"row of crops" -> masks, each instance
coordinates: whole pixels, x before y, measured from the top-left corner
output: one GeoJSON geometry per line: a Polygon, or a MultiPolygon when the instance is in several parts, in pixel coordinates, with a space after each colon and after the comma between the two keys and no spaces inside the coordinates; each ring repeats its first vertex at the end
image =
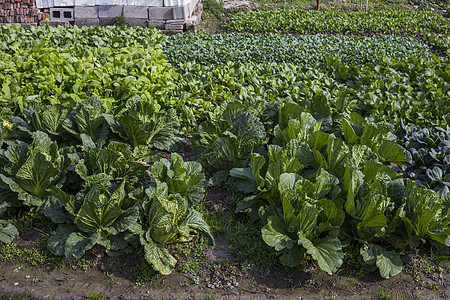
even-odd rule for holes
{"type": "MultiPolygon", "coordinates": [[[[0,241],[9,243],[18,234],[13,218],[17,210],[32,209],[49,218],[56,225],[47,242],[51,251],[70,260],[78,259],[97,244],[112,253],[142,246],[147,261],[160,273],[169,274],[177,263],[166,245],[192,240],[198,236],[214,242],[211,230],[196,206],[204,199],[208,182],[203,170],[211,171],[213,184],[225,184],[242,195],[235,212],[246,213],[260,225],[262,238],[279,256],[284,266],[297,267],[306,259],[314,260],[324,272],[333,273],[342,265],[346,248],[355,249],[360,255],[360,263],[368,270],[378,270],[385,279],[398,274],[402,268],[399,250],[430,243],[440,251],[445,251],[450,244],[450,67],[448,58],[434,55],[430,44],[407,37],[391,36],[364,37],[344,36],[293,36],[234,34],[225,35],[185,34],[166,38],[156,30],[139,28],[66,28],[1,26],[0,33],[3,49],[0,53],[0,167],[0,241]],[[197,161],[185,161],[176,152],[186,146],[186,138],[194,150],[197,161]],[[161,157],[170,153],[170,160],[161,157]]],[[[437,19],[429,12],[407,12],[428,21],[419,23],[432,29],[437,19]]],[[[360,17],[382,23],[383,15],[360,17]]],[[[339,20],[347,17],[338,14],[327,18],[339,20]]],[[[441,33],[448,25],[439,23],[441,33]]],[[[385,12],[393,21],[393,12],[385,12]]]]}

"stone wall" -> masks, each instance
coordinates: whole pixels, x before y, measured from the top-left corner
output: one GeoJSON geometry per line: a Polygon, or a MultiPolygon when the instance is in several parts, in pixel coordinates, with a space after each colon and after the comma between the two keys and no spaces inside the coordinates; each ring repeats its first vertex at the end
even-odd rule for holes
{"type": "Polygon", "coordinates": [[[34,25],[47,18],[49,18],[49,9],[37,9],[35,4],[35,0],[0,0],[0,23],[18,23],[26,25],[27,24],[34,25]]]}
{"type": "Polygon", "coordinates": [[[64,25],[73,24],[79,26],[94,26],[111,25],[118,21],[125,22],[132,26],[155,27],[165,30],[175,32],[181,32],[185,30],[195,30],[196,25],[200,21],[202,9],[202,4],[200,0],[0,0],[0,24],[13,23],[19,23],[25,25],[37,25],[44,22],[53,25],[64,25]]]}

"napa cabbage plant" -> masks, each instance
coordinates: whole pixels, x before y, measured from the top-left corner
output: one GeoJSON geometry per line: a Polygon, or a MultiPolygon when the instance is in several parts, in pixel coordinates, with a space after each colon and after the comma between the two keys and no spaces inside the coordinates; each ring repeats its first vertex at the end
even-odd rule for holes
{"type": "Polygon", "coordinates": [[[131,97],[125,104],[116,116],[108,116],[107,120],[113,132],[118,134],[122,138],[133,146],[143,145],[162,150],[169,150],[182,141],[178,136],[180,124],[177,116],[174,110],[170,109],[166,111],[160,111],[156,105],[150,102],[137,97],[131,97]]]}
{"type": "Polygon", "coordinates": [[[109,181],[107,175],[102,173],[86,178],[86,187],[75,195],[68,194],[56,187],[52,188],[52,200],[43,212],[55,223],[60,224],[48,241],[48,246],[56,255],[65,256],[69,261],[81,258],[86,251],[97,245],[103,246],[107,250],[119,250],[127,247],[126,233],[137,221],[139,217],[139,204],[129,200],[125,188],[125,180],[117,183],[109,181]]]}
{"type": "Polygon", "coordinates": [[[229,170],[234,167],[241,167],[247,164],[249,154],[256,148],[262,145],[266,142],[266,134],[264,126],[259,118],[253,113],[246,109],[245,105],[236,101],[229,101],[224,107],[220,109],[215,118],[204,122],[199,126],[198,133],[193,137],[192,142],[194,150],[197,154],[201,156],[202,163],[206,166],[211,167],[217,170],[229,170]]]}
{"type": "Polygon", "coordinates": [[[7,219],[3,218],[4,215],[7,209],[10,205],[10,204],[6,202],[2,199],[1,201],[0,199],[0,242],[6,243],[10,243],[19,233],[16,227],[7,219]]]}
{"type": "Polygon", "coordinates": [[[145,258],[150,265],[156,270],[162,274],[166,275],[171,273],[174,269],[177,260],[169,253],[166,245],[176,243],[190,241],[196,235],[202,235],[214,241],[210,228],[206,222],[202,219],[201,213],[192,208],[189,204],[186,198],[177,193],[170,193],[168,185],[164,182],[157,181],[155,185],[150,187],[145,190],[146,197],[142,203],[143,216],[141,221],[142,227],[140,234],[140,243],[144,248],[145,258]]]}
{"type": "Polygon", "coordinates": [[[345,128],[332,134],[322,131],[322,123],[306,112],[294,114],[282,111],[290,106],[284,106],[280,112],[280,121],[274,131],[274,144],[268,146],[266,155],[252,153],[249,168],[234,168],[230,172],[238,189],[249,195],[237,206],[236,211],[246,211],[263,222],[262,233],[263,240],[278,251],[282,263],[291,267],[299,265],[304,258],[304,253],[308,253],[322,269],[331,274],[337,271],[343,260],[342,245],[354,244],[359,246],[363,267],[372,270],[377,268],[385,279],[401,272],[402,264],[398,254],[386,242],[393,233],[399,231],[400,217],[396,209],[404,202],[405,187],[400,175],[382,163],[391,161],[399,164],[408,159],[407,151],[390,139],[390,132],[366,121],[357,115],[353,115],[353,120],[358,120],[359,126],[352,127],[353,135],[348,134],[345,128]],[[345,140],[339,138],[335,135],[342,136],[345,140]]]}
{"type": "Polygon", "coordinates": [[[207,182],[203,173],[201,164],[193,161],[184,162],[182,157],[176,153],[172,153],[170,161],[163,159],[153,164],[151,171],[152,175],[157,182],[162,182],[166,183],[170,193],[175,194],[177,193],[186,198],[190,207],[198,204],[204,199],[207,182]]]}
{"type": "Polygon", "coordinates": [[[64,156],[59,150],[57,144],[51,140],[49,136],[43,132],[38,131],[32,134],[33,142],[30,144],[20,141],[15,141],[7,144],[7,150],[0,149],[0,155],[1,159],[4,163],[0,172],[0,181],[6,185],[20,201],[29,206],[38,206],[42,204],[48,194],[47,189],[53,186],[62,185],[64,181],[64,173],[67,162],[64,156]]]}

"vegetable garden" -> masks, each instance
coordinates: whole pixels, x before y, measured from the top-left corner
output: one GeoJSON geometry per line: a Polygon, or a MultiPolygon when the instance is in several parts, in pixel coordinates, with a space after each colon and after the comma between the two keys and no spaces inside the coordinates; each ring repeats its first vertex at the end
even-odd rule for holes
{"type": "Polygon", "coordinates": [[[285,11],[243,11],[230,16],[225,25],[232,33],[218,35],[188,33],[166,37],[155,29],[116,27],[41,27],[0,26],[0,79],[0,242],[9,244],[19,235],[17,215],[24,211],[37,213],[50,224],[45,246],[53,254],[75,262],[94,249],[100,249],[112,256],[141,249],[148,264],[158,273],[167,275],[174,271],[177,261],[171,246],[188,242],[215,244],[214,229],[206,209],[205,196],[211,188],[225,189],[234,195],[233,211],[257,225],[259,236],[280,264],[296,271],[306,264],[312,264],[333,275],[346,263],[346,253],[355,253],[360,267],[388,279],[402,272],[402,250],[429,247],[438,253],[448,254],[450,243],[450,65],[447,44],[450,21],[434,13],[414,10],[354,13],[290,10],[285,11]],[[307,35],[279,35],[280,31],[307,35]],[[186,149],[194,153],[186,156],[186,149]],[[331,35],[316,33],[343,33],[331,35]]]}

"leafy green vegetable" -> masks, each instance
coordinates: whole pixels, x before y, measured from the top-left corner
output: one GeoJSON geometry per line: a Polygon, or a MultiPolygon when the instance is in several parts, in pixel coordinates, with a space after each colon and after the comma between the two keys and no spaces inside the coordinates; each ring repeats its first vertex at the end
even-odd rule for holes
{"type": "Polygon", "coordinates": [[[86,179],[86,188],[78,193],[76,196],[66,194],[61,190],[57,188],[53,188],[53,197],[57,200],[52,206],[62,206],[65,212],[66,218],[64,222],[59,215],[57,220],[53,211],[50,206],[44,210],[44,213],[55,222],[63,222],[67,223],[59,226],[57,230],[48,241],[49,248],[58,255],[64,255],[70,260],[79,259],[87,250],[91,249],[94,245],[98,244],[104,247],[108,250],[119,250],[125,247],[127,244],[122,233],[130,229],[137,221],[139,217],[139,206],[126,200],[125,185],[125,181],[121,182],[118,186],[109,182],[106,176],[100,174],[86,179]]]}
{"type": "Polygon", "coordinates": [[[289,35],[267,34],[257,35],[245,33],[217,34],[195,33],[197,34],[172,35],[168,38],[168,42],[163,50],[167,57],[168,61],[174,64],[190,61],[203,65],[214,64],[224,64],[230,61],[238,63],[263,63],[267,62],[276,63],[292,63],[298,65],[324,65],[326,61],[326,55],[333,55],[345,63],[362,65],[369,63],[377,63],[382,61],[384,57],[429,57],[432,53],[430,47],[423,42],[410,37],[389,36],[385,35],[370,37],[365,37],[349,35],[289,35]]]}
{"type": "Polygon", "coordinates": [[[432,131],[426,128],[420,129],[415,126],[407,126],[402,123],[402,131],[400,134],[403,144],[409,149],[412,154],[412,163],[406,170],[409,177],[415,180],[418,185],[433,189],[441,196],[450,193],[450,126],[446,129],[438,127],[432,131]]]}
{"type": "Polygon", "coordinates": [[[0,220],[0,242],[6,243],[10,243],[13,241],[14,237],[18,235],[20,233],[16,230],[18,229],[12,224],[3,220],[0,220]]]}
{"type": "Polygon", "coordinates": [[[181,156],[174,152],[171,156],[171,162],[165,159],[163,159],[153,165],[151,170],[153,176],[157,182],[165,182],[167,185],[170,193],[176,194],[177,193],[186,198],[190,207],[199,204],[203,199],[205,192],[207,182],[203,173],[201,164],[193,161],[184,162],[181,156]]]}
{"type": "Polygon", "coordinates": [[[297,32],[301,34],[311,34],[323,32],[330,33],[346,33],[350,32],[357,33],[386,33],[409,34],[424,32],[431,32],[448,33],[450,29],[449,25],[445,18],[430,11],[408,10],[390,10],[349,12],[328,10],[324,11],[318,11],[298,9],[283,10],[255,11],[249,10],[240,12],[231,16],[226,20],[225,25],[228,29],[239,31],[268,32],[297,32]]]}
{"type": "Polygon", "coordinates": [[[138,97],[134,97],[129,99],[124,107],[114,119],[108,118],[107,120],[111,127],[112,131],[118,134],[134,146],[142,145],[146,145],[152,148],[157,148],[163,150],[168,150],[181,140],[178,136],[179,122],[174,111],[170,110],[163,112],[158,111],[155,105],[138,97]]]}
{"type": "Polygon", "coordinates": [[[18,194],[18,198],[23,201],[26,205],[33,206],[37,206],[41,205],[47,192],[47,189],[64,179],[62,176],[65,165],[65,159],[59,151],[56,143],[52,142],[50,138],[43,132],[38,131],[32,134],[33,141],[29,146],[25,143],[17,141],[10,144],[7,150],[1,150],[0,154],[7,163],[3,168],[5,174],[0,174],[0,180],[9,186],[12,191],[18,194]]]}
{"type": "Polygon", "coordinates": [[[423,241],[430,239],[444,245],[449,246],[450,227],[449,226],[450,215],[449,206],[450,197],[440,197],[435,193],[429,190],[419,188],[409,180],[406,185],[405,202],[403,206],[399,208],[399,215],[402,220],[407,231],[411,247],[416,247],[423,241]]]}
{"type": "Polygon", "coordinates": [[[197,153],[201,155],[202,161],[205,165],[218,170],[228,170],[234,167],[239,167],[245,165],[249,154],[256,148],[262,145],[266,141],[266,136],[264,126],[259,118],[246,109],[244,105],[236,101],[232,101],[225,104],[224,108],[220,109],[215,119],[210,120],[203,123],[199,126],[198,134],[194,136],[192,141],[194,149],[197,153]]]}
{"type": "Polygon", "coordinates": [[[169,186],[164,182],[157,181],[155,186],[148,187],[145,192],[147,196],[142,203],[144,219],[141,221],[143,225],[143,230],[140,235],[140,242],[144,247],[146,260],[152,265],[154,269],[165,275],[169,274],[173,271],[176,261],[164,246],[173,243],[188,241],[192,239],[195,234],[202,234],[214,241],[210,228],[202,218],[201,214],[190,207],[188,200],[177,193],[169,193],[169,186]]]}

